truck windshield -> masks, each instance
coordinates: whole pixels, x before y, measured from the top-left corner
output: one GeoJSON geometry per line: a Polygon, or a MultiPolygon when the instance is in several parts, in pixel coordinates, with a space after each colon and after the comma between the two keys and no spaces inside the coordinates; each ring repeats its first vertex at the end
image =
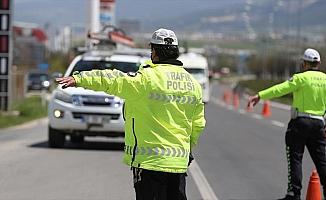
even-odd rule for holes
{"type": "Polygon", "coordinates": [[[105,61],[86,61],[80,60],[82,61],[77,62],[71,74],[71,75],[76,71],[80,72],[83,71],[97,70],[110,69],[116,69],[126,73],[129,72],[135,72],[139,69],[139,65],[141,65],[137,63],[127,62],[105,61]]]}
{"type": "Polygon", "coordinates": [[[185,70],[191,74],[194,78],[198,80],[199,78],[199,80],[205,78],[206,74],[205,76],[205,71],[204,69],[194,68],[185,68],[185,70]]]}

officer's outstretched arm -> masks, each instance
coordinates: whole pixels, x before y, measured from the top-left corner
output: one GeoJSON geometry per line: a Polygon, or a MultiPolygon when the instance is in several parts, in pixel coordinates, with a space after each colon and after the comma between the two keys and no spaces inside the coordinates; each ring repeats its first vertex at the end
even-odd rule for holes
{"type": "Polygon", "coordinates": [[[93,70],[91,71],[84,71],[73,75],[76,82],[76,86],[97,91],[103,91],[109,94],[113,95],[118,96],[125,99],[132,98],[138,98],[143,92],[145,88],[143,82],[144,82],[144,78],[141,73],[124,73],[118,70],[93,70]]]}
{"type": "Polygon", "coordinates": [[[296,74],[291,79],[284,82],[271,87],[262,91],[261,91],[258,93],[260,98],[264,100],[272,99],[275,98],[283,96],[292,92],[296,90],[304,84],[304,80],[303,79],[300,75],[296,74]]]}
{"type": "Polygon", "coordinates": [[[205,118],[204,117],[204,103],[201,102],[196,106],[193,119],[192,124],[191,142],[191,151],[197,145],[198,139],[202,132],[205,126],[206,122],[205,118]]]}

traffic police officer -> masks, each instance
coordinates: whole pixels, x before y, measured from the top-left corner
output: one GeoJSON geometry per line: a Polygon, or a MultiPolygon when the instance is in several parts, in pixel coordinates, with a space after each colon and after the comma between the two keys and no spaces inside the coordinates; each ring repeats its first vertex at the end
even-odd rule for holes
{"type": "Polygon", "coordinates": [[[291,119],[288,126],[285,138],[288,163],[288,187],[287,194],[282,200],[299,200],[302,186],[302,159],[305,146],[306,146],[317,169],[322,184],[324,188],[324,197],[326,194],[326,165],[325,142],[324,130],[325,126],[324,116],[326,109],[326,74],[318,70],[321,61],[319,53],[313,49],[306,49],[302,57],[301,68],[302,72],[294,75],[291,79],[280,84],[274,86],[265,90],[261,91],[256,95],[249,98],[248,107],[256,106],[260,99],[266,100],[282,96],[289,93],[293,93],[293,105],[291,113],[291,119]]]}
{"type": "Polygon", "coordinates": [[[190,153],[197,143],[199,137],[205,125],[204,112],[204,106],[202,100],[202,92],[200,84],[183,68],[183,64],[177,59],[179,55],[177,38],[172,30],[160,29],[155,31],[150,41],[151,51],[151,62],[148,62],[135,73],[123,73],[117,70],[96,70],[81,72],[70,77],[60,78],[56,80],[65,87],[76,86],[109,93],[125,99],[125,107],[124,112],[125,120],[125,145],[123,162],[131,167],[133,171],[136,200],[186,200],[185,179],[189,161],[190,153]]]}

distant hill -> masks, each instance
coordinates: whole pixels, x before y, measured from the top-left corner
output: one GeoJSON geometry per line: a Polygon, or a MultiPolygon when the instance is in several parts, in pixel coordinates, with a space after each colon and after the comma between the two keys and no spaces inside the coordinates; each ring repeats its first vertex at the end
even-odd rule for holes
{"type": "Polygon", "coordinates": [[[276,32],[285,32],[289,30],[296,31],[299,27],[302,32],[326,31],[326,0],[303,0],[300,5],[300,0],[296,1],[269,0],[251,1],[247,0],[253,4],[249,4],[244,1],[231,5],[227,5],[217,8],[208,9],[190,13],[176,17],[157,21],[154,23],[147,26],[148,28],[153,27],[157,24],[161,24],[163,26],[172,26],[179,30],[190,31],[196,30],[226,32],[224,33],[233,32],[242,32],[246,31],[263,32],[269,32],[273,30],[276,32]]]}
{"type": "MultiPolygon", "coordinates": [[[[284,32],[289,30],[296,31],[300,26],[303,33],[304,32],[326,31],[326,0],[320,0],[234,0],[167,0],[163,1],[155,0],[117,0],[116,11],[117,19],[135,19],[140,21],[144,29],[150,31],[160,27],[167,27],[175,30],[202,31],[214,31],[228,33],[269,32],[273,30],[276,32],[284,32]]],[[[14,7],[14,17],[16,21],[31,22],[37,23],[42,26],[47,23],[53,28],[64,25],[83,26],[86,24],[87,12],[86,4],[87,0],[16,0],[14,7]]]]}

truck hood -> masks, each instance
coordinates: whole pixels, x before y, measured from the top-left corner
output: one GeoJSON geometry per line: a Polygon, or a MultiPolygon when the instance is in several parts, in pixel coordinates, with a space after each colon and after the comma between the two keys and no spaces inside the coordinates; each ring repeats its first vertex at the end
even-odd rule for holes
{"type": "Polygon", "coordinates": [[[87,89],[85,89],[81,87],[71,87],[63,89],[62,89],[60,85],[56,90],[59,92],[60,91],[70,95],[80,95],[97,96],[112,96],[114,95],[110,95],[102,91],[95,91],[87,89]]]}

